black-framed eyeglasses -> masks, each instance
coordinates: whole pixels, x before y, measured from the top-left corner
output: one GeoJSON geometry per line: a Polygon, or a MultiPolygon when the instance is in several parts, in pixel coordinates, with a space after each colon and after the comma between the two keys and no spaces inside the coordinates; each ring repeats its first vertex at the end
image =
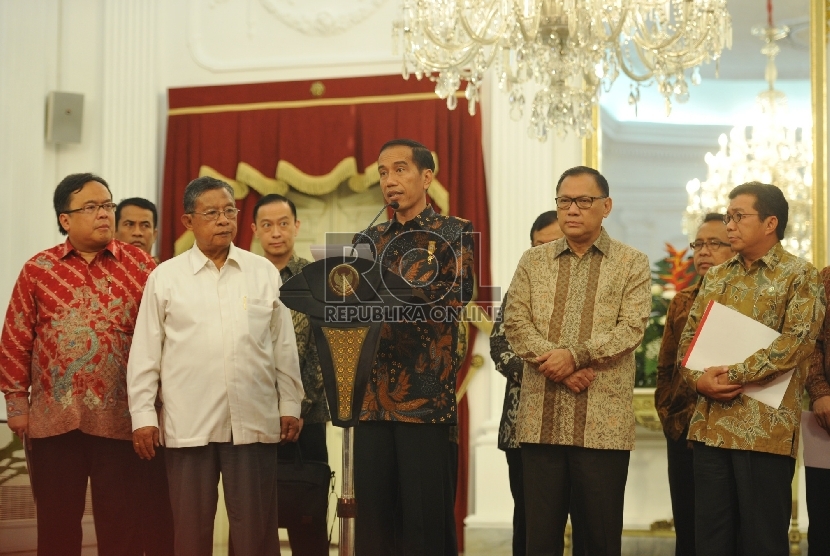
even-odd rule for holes
{"type": "Polygon", "coordinates": [[[219,210],[214,209],[203,212],[192,212],[189,214],[197,214],[203,216],[206,220],[210,221],[214,221],[218,220],[220,214],[224,214],[225,217],[229,220],[235,220],[238,214],[239,209],[232,207],[226,207],[225,209],[219,210]]]}
{"type": "Polygon", "coordinates": [[[82,213],[80,214],[91,215],[97,213],[99,209],[103,209],[106,213],[113,213],[118,205],[112,202],[99,204],[93,203],[89,203],[79,208],[75,209],[62,211],[63,214],[82,213]]]}
{"type": "Polygon", "coordinates": [[[588,196],[583,196],[575,198],[565,197],[556,197],[555,200],[557,208],[564,210],[569,209],[574,201],[579,209],[587,209],[591,208],[595,200],[608,198],[605,196],[600,196],[596,197],[588,196]]]}
{"type": "Polygon", "coordinates": [[[701,250],[704,245],[709,248],[710,251],[716,251],[723,247],[731,247],[730,243],[723,242],[715,239],[711,239],[706,241],[698,240],[689,244],[692,249],[696,252],[701,250]]]}
{"type": "Polygon", "coordinates": [[[733,214],[728,214],[724,215],[723,220],[724,224],[728,225],[731,219],[737,224],[744,218],[748,216],[759,216],[759,220],[764,218],[760,213],[743,213],[737,212],[733,214]]]}

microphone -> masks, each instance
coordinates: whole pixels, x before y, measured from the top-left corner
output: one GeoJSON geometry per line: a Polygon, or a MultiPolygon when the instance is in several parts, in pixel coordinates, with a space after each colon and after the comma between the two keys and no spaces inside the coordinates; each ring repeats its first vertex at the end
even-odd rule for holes
{"type": "Polygon", "coordinates": [[[383,206],[380,211],[376,215],[369,225],[358,235],[356,240],[352,245],[352,249],[354,250],[360,236],[364,236],[368,230],[372,227],[375,222],[380,216],[387,208],[391,208],[396,211],[400,206],[397,201],[393,201],[383,206]]]}

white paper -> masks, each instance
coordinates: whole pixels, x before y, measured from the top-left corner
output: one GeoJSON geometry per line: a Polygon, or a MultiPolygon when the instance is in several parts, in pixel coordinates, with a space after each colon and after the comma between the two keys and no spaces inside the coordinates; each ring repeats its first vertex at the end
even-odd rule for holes
{"type": "Polygon", "coordinates": [[[802,443],[804,462],[805,466],[826,469],[830,469],[830,434],[824,429],[820,425],[812,412],[808,411],[803,411],[801,417],[801,425],[802,443]]]}
{"type": "Polygon", "coordinates": [[[790,382],[794,371],[790,371],[763,385],[749,383],[744,385],[743,390],[743,394],[755,399],[765,404],[775,408],[779,408],[790,382]]]}
{"type": "MultiPolygon", "coordinates": [[[[717,366],[733,365],[742,362],[759,350],[768,348],[772,342],[780,336],[778,332],[731,308],[716,302],[711,302],[705,319],[701,324],[691,349],[682,365],[692,370],[702,371],[706,368],[717,366]]],[[[763,385],[755,384],[744,385],[744,394],[772,407],[779,408],[794,371],[790,371],[763,385]]]]}

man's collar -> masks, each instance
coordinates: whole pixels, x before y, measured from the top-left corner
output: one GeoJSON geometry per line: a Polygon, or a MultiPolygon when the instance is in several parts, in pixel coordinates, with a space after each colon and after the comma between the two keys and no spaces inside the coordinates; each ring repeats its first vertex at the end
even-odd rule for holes
{"type": "MultiPolygon", "coordinates": [[[[772,270],[776,267],[781,260],[785,251],[779,240],[760,258],[755,263],[761,263],[772,270]]],[[[739,253],[726,262],[727,265],[738,264],[745,268],[743,256],[739,253]]]]}
{"type": "MultiPolygon", "coordinates": [[[[609,254],[611,243],[611,239],[604,228],[602,226],[599,237],[593,242],[592,247],[596,247],[601,253],[607,256],[609,254]]],[[[553,257],[555,258],[562,254],[565,250],[572,251],[565,236],[552,242],[553,248],[553,257]]]]}
{"type": "MultiPolygon", "coordinates": [[[[193,274],[195,274],[205,266],[210,259],[199,249],[197,244],[195,242],[193,246],[189,251],[188,254],[193,274]]],[[[231,243],[226,261],[226,263],[233,261],[238,267],[242,267],[239,254],[241,250],[231,243]]]]}
{"type": "MultiPolygon", "coordinates": [[[[100,251],[107,251],[117,260],[121,261],[122,249],[117,240],[113,239],[100,251]]],[[[72,244],[68,238],[67,238],[63,245],[58,257],[63,259],[73,252],[77,252],[80,257],[81,255],[72,244]]]]}
{"type": "Polygon", "coordinates": [[[390,232],[398,227],[417,227],[424,229],[437,218],[437,214],[433,209],[429,203],[421,212],[412,219],[403,224],[402,224],[394,217],[387,223],[387,227],[381,231],[381,234],[385,234],[390,232]]]}
{"type": "Polygon", "coordinates": [[[291,255],[285,266],[280,272],[287,271],[291,277],[295,275],[301,270],[300,259],[297,255],[295,251],[292,251],[291,255]]]}

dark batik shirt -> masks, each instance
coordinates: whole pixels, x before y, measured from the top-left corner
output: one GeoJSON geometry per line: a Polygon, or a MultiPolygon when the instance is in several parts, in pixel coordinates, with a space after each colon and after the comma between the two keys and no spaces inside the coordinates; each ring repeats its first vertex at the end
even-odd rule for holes
{"type": "Polygon", "coordinates": [[[76,430],[92,435],[115,439],[132,439],[132,432],[126,385],[126,367],[137,315],[145,283],[155,264],[150,256],[137,247],[113,240],[88,263],[68,241],[39,253],[25,263],[12,292],[0,342],[0,387],[4,393],[9,417],[29,414],[29,433],[32,438],[50,437],[76,430]]]}
{"type": "MultiPolygon", "coordinates": [[[[496,370],[506,377],[505,395],[498,436],[498,447],[503,450],[520,448],[517,436],[517,420],[519,408],[522,375],[524,364],[523,360],[515,354],[504,333],[503,312],[499,309],[490,338],[490,355],[496,366],[496,370]]],[[[502,308],[507,301],[507,293],[503,299],[502,308]]]]}
{"type": "Polygon", "coordinates": [[[692,305],[701,285],[699,284],[682,290],[671,300],[667,313],[664,331],[657,363],[657,385],[655,391],[655,406],[666,436],[677,441],[687,428],[697,401],[697,392],[686,383],[677,364],[677,352],[680,336],[683,331],[692,305]]]}
{"type": "Polygon", "coordinates": [[[459,330],[458,319],[450,317],[459,313],[473,296],[473,226],[468,220],[436,214],[429,205],[416,217],[402,225],[394,219],[376,226],[354,237],[359,242],[371,245],[377,261],[403,277],[413,286],[413,301],[418,310],[411,313],[412,321],[385,323],[382,328],[378,351],[361,412],[361,420],[456,424],[457,419],[456,398],[456,378],[459,365],[457,348],[459,330]],[[431,320],[441,312],[441,320],[431,320]]]}
{"type": "MultiPolygon", "coordinates": [[[[295,331],[302,383],[305,391],[305,396],[302,402],[301,417],[306,424],[324,423],[330,420],[330,416],[326,400],[323,379],[315,340],[306,314],[291,310],[292,319],[295,331]]],[[[293,254],[286,266],[279,272],[283,283],[301,271],[310,261],[293,254]]]]}

